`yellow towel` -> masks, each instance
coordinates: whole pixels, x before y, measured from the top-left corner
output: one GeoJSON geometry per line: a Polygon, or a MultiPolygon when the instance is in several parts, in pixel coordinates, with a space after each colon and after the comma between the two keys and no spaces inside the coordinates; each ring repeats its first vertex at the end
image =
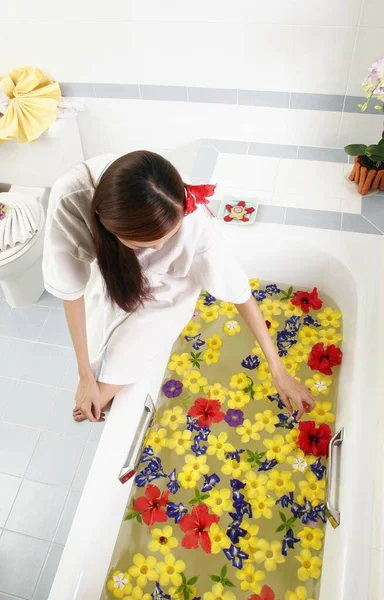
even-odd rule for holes
{"type": "Polygon", "coordinates": [[[59,84],[51,80],[35,67],[19,67],[0,80],[0,84],[3,88],[10,101],[2,117],[0,115],[0,143],[9,140],[16,140],[20,142],[30,142],[35,140],[57,120],[57,107],[61,99],[61,93],[59,84]]]}

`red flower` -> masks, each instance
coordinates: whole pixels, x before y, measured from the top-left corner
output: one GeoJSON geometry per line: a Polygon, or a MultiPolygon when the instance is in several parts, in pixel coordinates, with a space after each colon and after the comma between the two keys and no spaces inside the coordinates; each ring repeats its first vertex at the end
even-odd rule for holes
{"type": "Polygon", "coordinates": [[[266,320],[265,323],[268,329],[272,328],[271,327],[271,322],[268,320],[266,320]]]}
{"type": "Polygon", "coordinates": [[[151,527],[154,523],[167,522],[167,516],[164,508],[167,504],[170,491],[162,493],[158,487],[149,483],[145,490],[145,495],[138,498],[134,501],[133,508],[137,512],[141,513],[144,523],[151,527]]]}
{"type": "Polygon", "coordinates": [[[198,424],[200,427],[209,426],[213,423],[211,422],[217,423],[224,419],[224,413],[220,410],[221,404],[219,400],[211,400],[203,398],[199,398],[195,400],[195,401],[193,406],[188,410],[188,415],[192,417],[198,417],[198,424]]]}
{"type": "Polygon", "coordinates": [[[275,600],[275,594],[272,589],[268,586],[264,585],[259,596],[259,594],[253,594],[252,596],[247,599],[249,600],[275,600]]]}
{"type": "Polygon", "coordinates": [[[326,424],[321,424],[317,429],[315,421],[304,421],[299,423],[299,431],[298,444],[300,448],[306,455],[311,454],[317,457],[324,456],[328,456],[328,447],[332,436],[330,427],[326,424]]]}
{"type": "Polygon", "coordinates": [[[308,313],[310,307],[318,311],[322,306],[322,300],[318,296],[316,287],[314,287],[312,292],[298,291],[295,292],[291,301],[292,305],[300,306],[304,313],[308,313]]]}
{"type": "Polygon", "coordinates": [[[206,205],[210,204],[207,198],[213,195],[216,187],[216,185],[208,184],[203,184],[201,185],[185,185],[186,194],[185,209],[185,215],[189,215],[196,211],[198,204],[206,205]]]}
{"type": "Polygon", "coordinates": [[[185,534],[182,541],[182,546],[187,549],[197,549],[199,544],[206,553],[211,553],[211,542],[207,531],[212,523],[218,523],[219,517],[208,512],[208,507],[204,504],[193,506],[191,514],[184,515],[180,522],[180,528],[185,534]]]}
{"type": "Polygon", "coordinates": [[[325,347],[323,343],[317,343],[312,348],[307,365],[313,370],[317,370],[326,375],[332,375],[333,371],[331,367],[340,365],[342,361],[342,351],[333,344],[325,347]]]}

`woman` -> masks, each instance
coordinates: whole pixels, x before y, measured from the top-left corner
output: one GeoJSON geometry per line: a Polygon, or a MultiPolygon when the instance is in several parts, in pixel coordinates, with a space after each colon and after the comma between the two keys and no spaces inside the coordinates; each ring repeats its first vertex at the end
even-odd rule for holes
{"type": "Polygon", "coordinates": [[[136,151],[119,158],[104,156],[87,161],[60,179],[52,189],[48,213],[43,266],[46,290],[64,300],[65,312],[77,359],[79,379],[73,416],[77,420],[103,421],[103,410],[123,387],[138,380],[151,369],[151,364],[159,354],[169,353],[173,343],[192,315],[196,301],[202,288],[224,301],[233,302],[257,339],[269,363],[274,383],[285,405],[292,411],[290,399],[296,404],[299,418],[314,407],[314,401],[306,388],[286,372],[269,335],[264,319],[252,295],[246,276],[232,256],[204,206],[197,205],[208,203],[203,194],[212,195],[214,186],[186,186],[178,172],[166,159],[152,152],[136,151]]]}

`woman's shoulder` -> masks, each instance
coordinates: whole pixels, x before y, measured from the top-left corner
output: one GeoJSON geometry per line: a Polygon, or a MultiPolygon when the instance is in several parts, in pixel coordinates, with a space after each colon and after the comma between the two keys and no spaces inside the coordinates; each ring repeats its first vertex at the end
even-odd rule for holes
{"type": "Polygon", "coordinates": [[[192,242],[196,253],[201,253],[211,246],[215,233],[215,220],[205,206],[199,206],[195,212],[185,217],[184,220],[183,226],[185,238],[192,242]]]}

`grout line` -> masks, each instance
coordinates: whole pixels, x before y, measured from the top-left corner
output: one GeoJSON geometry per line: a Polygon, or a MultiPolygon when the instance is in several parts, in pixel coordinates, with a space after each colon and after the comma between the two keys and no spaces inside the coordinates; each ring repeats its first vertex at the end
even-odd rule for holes
{"type": "Polygon", "coordinates": [[[344,230],[342,229],[343,223],[343,218],[344,214],[345,213],[341,212],[340,228],[340,231],[344,230]]]}
{"type": "Polygon", "coordinates": [[[384,233],[384,232],[379,229],[379,227],[378,227],[368,219],[365,215],[361,214],[359,215],[374,227],[374,228],[382,234],[384,233]]]}
{"type": "MultiPolygon", "coordinates": [[[[37,580],[34,588],[32,594],[32,600],[35,600],[35,594],[39,584],[42,578],[45,567],[46,567],[53,543],[51,542],[50,542],[46,557],[41,568],[40,573],[37,580]]],[[[34,539],[38,539],[40,538],[36,538],[34,539]]]]}
{"type": "Polygon", "coordinates": [[[140,100],[142,100],[141,86],[142,85],[138,84],[138,88],[139,92],[140,100]]]}
{"type": "Polygon", "coordinates": [[[74,348],[71,346],[64,346],[62,345],[43,342],[41,342],[37,340],[31,340],[29,339],[10,336],[0,334],[0,338],[7,339],[11,339],[16,341],[20,341],[27,342],[33,344],[39,344],[41,345],[54,347],[70,350],[74,348]]]}
{"type": "Polygon", "coordinates": [[[186,88],[187,101],[189,104],[189,90],[188,86],[185,86],[186,88]]]}
{"type": "Polygon", "coordinates": [[[51,307],[44,322],[37,337],[36,342],[38,342],[41,340],[39,339],[46,324],[52,311],[52,309],[51,307]]]}
{"type": "Polygon", "coordinates": [[[283,221],[283,224],[285,224],[286,220],[287,212],[287,208],[289,207],[285,206],[283,221]]]}
{"type": "Polygon", "coordinates": [[[245,155],[247,155],[248,157],[249,153],[248,155],[250,148],[251,143],[249,140],[248,144],[245,155]]]}

